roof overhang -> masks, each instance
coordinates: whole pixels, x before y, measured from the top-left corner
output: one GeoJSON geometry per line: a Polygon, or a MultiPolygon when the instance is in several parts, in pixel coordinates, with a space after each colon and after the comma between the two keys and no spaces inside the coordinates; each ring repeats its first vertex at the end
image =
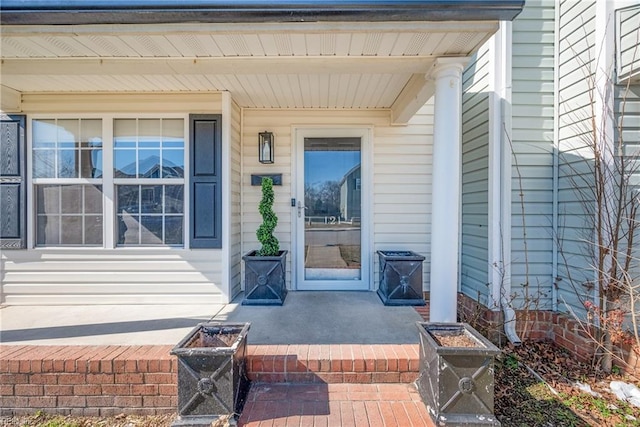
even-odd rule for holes
{"type": "Polygon", "coordinates": [[[121,0],[2,0],[0,22],[4,25],[51,25],[118,24],[180,23],[192,22],[217,23],[350,21],[371,22],[394,21],[464,21],[487,20],[513,20],[522,10],[525,0],[325,0],[298,0],[294,1],[266,0],[121,0]]]}
{"type": "Polygon", "coordinates": [[[197,92],[228,91],[239,106],[245,108],[288,108],[389,110],[392,123],[405,124],[433,94],[433,83],[427,76],[439,57],[468,57],[474,53],[498,30],[500,21],[511,19],[522,10],[523,1],[308,1],[286,2],[270,1],[194,1],[90,0],[84,1],[2,0],[0,34],[2,110],[19,112],[22,94],[62,93],[197,92]],[[118,18],[118,23],[109,23],[109,16],[118,18]]]}

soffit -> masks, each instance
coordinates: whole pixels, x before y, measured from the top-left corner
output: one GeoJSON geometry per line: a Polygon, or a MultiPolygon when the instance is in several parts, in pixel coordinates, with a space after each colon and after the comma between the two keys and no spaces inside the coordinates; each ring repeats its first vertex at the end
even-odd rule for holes
{"type": "Polygon", "coordinates": [[[310,23],[258,24],[184,24],[56,26],[2,26],[0,43],[2,63],[0,67],[2,85],[20,92],[84,92],[229,91],[240,106],[250,108],[360,108],[371,109],[390,108],[416,77],[427,73],[434,60],[439,57],[471,55],[496,31],[498,23],[493,21],[476,22],[310,23]]]}

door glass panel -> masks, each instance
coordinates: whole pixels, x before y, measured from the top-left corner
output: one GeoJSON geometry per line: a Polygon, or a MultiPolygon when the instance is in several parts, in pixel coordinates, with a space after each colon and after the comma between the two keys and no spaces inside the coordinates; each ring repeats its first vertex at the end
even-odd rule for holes
{"type": "Polygon", "coordinates": [[[304,254],[305,280],[361,280],[361,138],[348,138],[304,138],[305,234],[304,254]]]}

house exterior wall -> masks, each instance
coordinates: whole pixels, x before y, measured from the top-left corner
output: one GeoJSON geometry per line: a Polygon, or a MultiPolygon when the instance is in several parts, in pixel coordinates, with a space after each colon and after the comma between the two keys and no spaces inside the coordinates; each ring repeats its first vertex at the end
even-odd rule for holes
{"type": "Polygon", "coordinates": [[[492,44],[488,42],[475,54],[463,72],[462,117],[462,155],[461,260],[460,272],[461,292],[475,299],[487,306],[491,306],[489,282],[488,225],[489,170],[489,93],[493,74],[490,48],[492,44]]]}
{"type": "Polygon", "coordinates": [[[583,201],[590,204],[591,200],[582,200],[582,195],[593,184],[589,172],[593,152],[588,145],[592,140],[591,134],[592,128],[590,118],[595,112],[592,108],[594,98],[589,85],[594,83],[595,71],[594,61],[599,57],[595,42],[596,20],[595,15],[596,1],[563,1],[559,3],[558,66],[558,98],[557,102],[558,128],[558,187],[557,191],[558,205],[558,236],[562,239],[559,244],[558,269],[558,310],[583,310],[580,298],[588,297],[593,288],[589,283],[593,284],[594,274],[589,264],[586,242],[593,241],[593,233],[589,226],[589,219],[584,213],[583,201]]]}
{"type": "Polygon", "coordinates": [[[512,147],[503,147],[507,154],[512,150],[511,237],[511,294],[517,296],[514,302],[515,308],[550,309],[552,304],[553,252],[554,237],[552,231],[553,199],[554,64],[554,0],[528,0],[520,15],[513,21],[512,50],[512,147]]]}
{"type": "MultiPolygon", "coordinates": [[[[302,110],[264,110],[248,109],[243,111],[242,184],[242,239],[243,253],[260,247],[255,232],[261,221],[257,208],[261,197],[260,186],[250,186],[251,174],[282,174],[283,186],[274,186],[275,196],[274,210],[278,216],[278,223],[275,232],[282,249],[294,250],[292,241],[295,209],[290,206],[290,198],[295,197],[294,182],[302,183],[302,178],[295,177],[295,144],[293,132],[296,126],[338,127],[351,126],[356,127],[373,126],[372,145],[363,154],[371,159],[373,170],[373,213],[371,227],[374,247],[365,249],[365,254],[375,261],[373,281],[377,283],[378,266],[374,251],[396,249],[411,250],[426,256],[423,274],[426,291],[429,274],[428,262],[429,250],[432,125],[433,106],[430,101],[411,120],[408,126],[390,126],[388,111],[302,110]],[[265,130],[273,131],[275,139],[275,162],[272,166],[259,164],[257,157],[257,134],[265,130]]],[[[291,252],[287,262],[287,286],[292,286],[292,270],[295,254],[291,252]]]]}
{"type": "MultiPolygon", "coordinates": [[[[163,247],[147,248],[68,248],[39,248],[20,250],[3,250],[1,254],[1,277],[3,302],[7,304],[169,304],[223,302],[222,263],[222,250],[170,248],[163,247]]],[[[176,113],[219,113],[221,108],[221,94],[55,94],[39,95],[24,94],[22,101],[22,113],[27,115],[37,113],[54,115],[61,113],[79,114],[176,113]]]]}

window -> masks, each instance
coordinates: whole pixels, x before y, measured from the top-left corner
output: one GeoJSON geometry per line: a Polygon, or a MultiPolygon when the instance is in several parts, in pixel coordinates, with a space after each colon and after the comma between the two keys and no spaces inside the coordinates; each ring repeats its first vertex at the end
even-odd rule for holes
{"type": "Polygon", "coordinates": [[[34,181],[36,217],[35,235],[37,245],[56,246],[81,245],[101,246],[103,242],[102,161],[102,121],[98,119],[52,119],[50,120],[33,120],[33,165],[32,176],[34,181]]]}
{"type": "Polygon", "coordinates": [[[161,245],[182,246],[184,241],[184,194],[185,156],[184,123],[183,119],[115,119],[113,128],[114,140],[114,178],[116,201],[117,238],[116,242],[118,246],[161,245]]]}
{"type": "Polygon", "coordinates": [[[32,170],[35,242],[36,246],[184,246],[185,232],[185,118],[52,118],[32,119],[32,170]],[[113,212],[105,212],[105,194],[113,196],[113,212]],[[112,129],[113,138],[104,138],[112,132],[103,129],[112,129]]]}

